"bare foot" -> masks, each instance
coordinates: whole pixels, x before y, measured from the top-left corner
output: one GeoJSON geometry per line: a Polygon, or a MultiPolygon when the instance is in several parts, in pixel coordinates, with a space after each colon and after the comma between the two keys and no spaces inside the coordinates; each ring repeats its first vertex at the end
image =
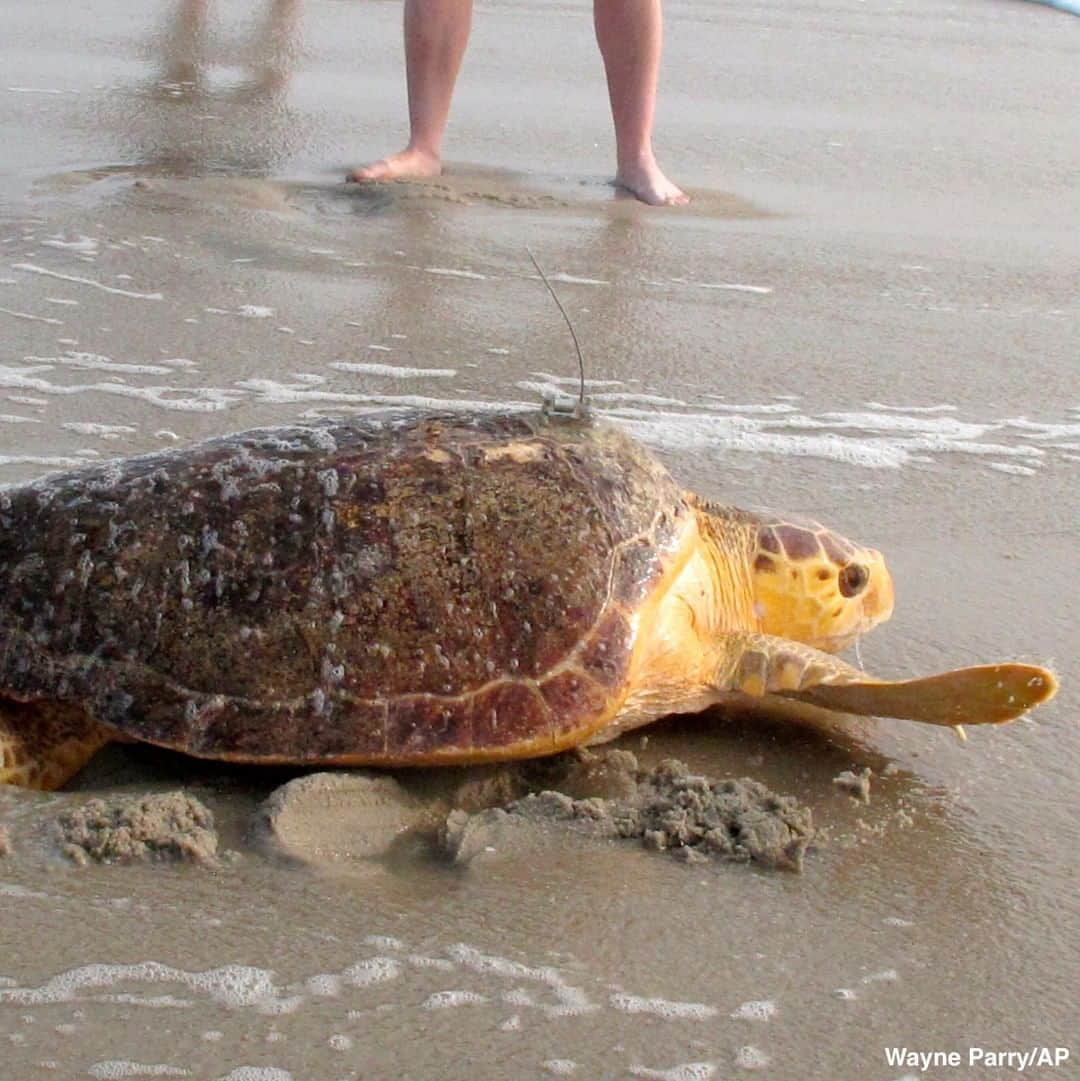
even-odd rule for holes
{"type": "Polygon", "coordinates": [[[665,176],[652,156],[648,159],[618,166],[615,184],[628,191],[638,199],[650,205],[686,205],[690,200],[688,196],[665,176]]]}
{"type": "Polygon", "coordinates": [[[407,148],[401,152],[376,162],[371,165],[357,168],[349,172],[346,179],[351,182],[378,181],[412,178],[422,178],[438,176],[442,172],[441,160],[438,156],[419,149],[407,148]]]}

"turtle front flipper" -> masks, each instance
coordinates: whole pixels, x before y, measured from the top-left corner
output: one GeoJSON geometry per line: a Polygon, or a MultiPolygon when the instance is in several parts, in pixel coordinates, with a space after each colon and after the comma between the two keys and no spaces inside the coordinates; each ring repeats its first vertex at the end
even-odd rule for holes
{"type": "Polygon", "coordinates": [[[832,656],[784,639],[757,634],[741,636],[742,652],[738,654],[722,689],[756,696],[776,694],[834,711],[863,715],[894,717],[945,726],[1009,722],[1055,695],[1058,682],[1050,670],[1037,666],[1014,662],[970,667],[903,681],[887,681],[876,678],[832,656]]]}
{"type": "Polygon", "coordinates": [[[0,696],[0,782],[32,789],[49,791],[59,788],[83,768],[93,755],[112,738],[110,731],[95,721],[80,706],[58,701],[19,702],[0,696]]]}

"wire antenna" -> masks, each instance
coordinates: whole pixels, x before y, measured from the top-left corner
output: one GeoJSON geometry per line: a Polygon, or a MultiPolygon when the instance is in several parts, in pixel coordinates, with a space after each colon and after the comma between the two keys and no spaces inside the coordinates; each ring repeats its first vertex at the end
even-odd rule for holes
{"type": "Polygon", "coordinates": [[[586,403],[585,388],[585,369],[582,351],[579,341],[571,321],[563,305],[547,277],[530,248],[526,245],[526,251],[529,257],[558,308],[567,326],[573,341],[577,356],[579,368],[579,404],[583,409],[586,403]]]}

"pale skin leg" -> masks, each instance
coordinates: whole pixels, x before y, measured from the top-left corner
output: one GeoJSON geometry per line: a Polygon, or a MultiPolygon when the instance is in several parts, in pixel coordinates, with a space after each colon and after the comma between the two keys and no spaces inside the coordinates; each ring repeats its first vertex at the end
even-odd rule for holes
{"type": "MultiPolygon", "coordinates": [[[[604,60],[617,144],[617,184],[652,206],[685,204],[689,198],[662,173],[655,159],[651,140],[662,43],[662,0],[594,0],[594,21],[598,43],[604,60]]],[[[405,0],[405,43],[411,138],[403,151],[351,172],[347,179],[361,181],[437,176],[441,171],[441,148],[455,84],[471,28],[472,0],[405,0]]]]}
{"type": "Polygon", "coordinates": [[[652,147],[652,133],[662,45],[662,19],[661,0],[594,0],[594,21],[597,40],[604,61],[617,145],[617,166],[616,183],[644,202],[653,205],[681,205],[690,201],[683,191],[668,179],[657,164],[652,147]]]}
{"type": "Polygon", "coordinates": [[[472,0],[405,0],[404,29],[410,127],[410,141],[403,150],[371,165],[355,169],[347,175],[350,181],[364,181],[437,176],[441,171],[441,149],[453,91],[471,29],[472,0]]]}

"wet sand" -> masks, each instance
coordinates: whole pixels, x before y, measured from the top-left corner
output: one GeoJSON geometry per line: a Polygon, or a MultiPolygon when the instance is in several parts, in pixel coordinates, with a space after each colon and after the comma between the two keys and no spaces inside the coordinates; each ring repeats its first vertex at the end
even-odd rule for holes
{"type": "MultiPolygon", "coordinates": [[[[0,789],[0,820],[12,851],[0,861],[0,1061],[6,1078],[133,1076],[136,1063],[163,1076],[337,1078],[673,1077],[902,1078],[882,1050],[1066,1045],[1075,1029],[1080,671],[1075,595],[1080,411],[1075,64],[1080,22],[1041,6],[1004,3],[759,7],[672,3],[659,130],[660,159],[696,199],[686,213],[649,212],[611,190],[609,124],[587,4],[496,3],[478,10],[441,182],[355,190],[338,183],[346,168],[397,145],[403,113],[397,4],[218,5],[200,43],[195,5],[0,5],[0,482],[266,423],[403,404],[526,405],[575,378],[566,332],[524,253],[530,245],[556,284],[585,346],[594,405],[654,447],[680,479],[705,495],[811,514],[888,554],[898,592],[895,618],[861,643],[865,667],[893,677],[1004,657],[1055,663],[1063,690],[1028,722],[972,732],[965,747],[941,730],[807,715],[805,724],[716,715],[670,721],[624,741],[648,769],[673,756],[707,777],[751,777],[810,809],[818,833],[799,876],[730,863],[684,864],[624,842],[565,837],[452,867],[419,844],[325,870],[269,857],[248,832],[255,808],[293,774],[222,768],[141,747],[107,748],[68,792],[44,796],[0,789]],[[182,789],[214,813],[218,864],[72,865],[36,828],[95,799],[182,789]],[[872,769],[868,805],[832,782],[872,769]]],[[[424,798],[439,799],[454,782],[432,770],[408,782],[424,798]]]]}

